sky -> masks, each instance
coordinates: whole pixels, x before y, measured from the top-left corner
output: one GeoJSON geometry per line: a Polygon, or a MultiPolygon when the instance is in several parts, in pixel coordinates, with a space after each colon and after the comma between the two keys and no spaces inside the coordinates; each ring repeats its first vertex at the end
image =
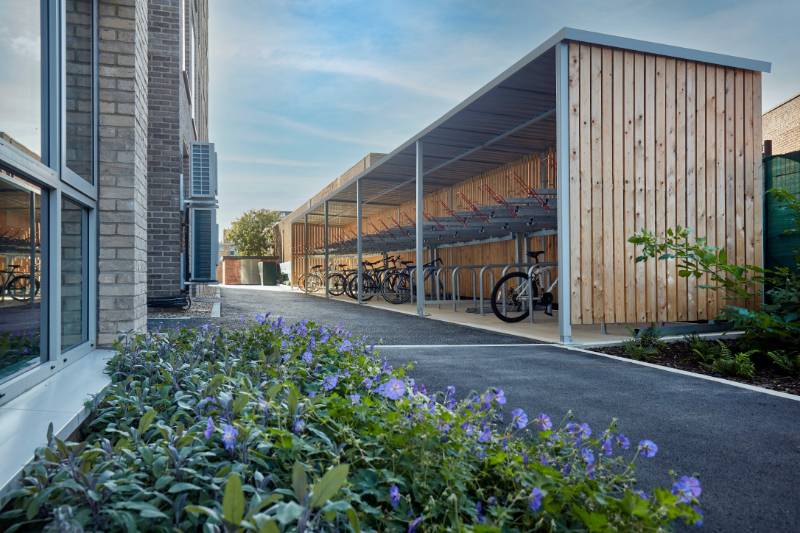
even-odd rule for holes
{"type": "Polygon", "coordinates": [[[254,207],[291,211],[370,152],[389,152],[427,126],[564,26],[769,61],[773,71],[763,77],[764,111],[800,92],[800,4],[799,0],[693,1],[604,0],[570,1],[342,0],[209,0],[210,140],[217,145],[221,227],[227,227],[239,214],[254,207]]]}

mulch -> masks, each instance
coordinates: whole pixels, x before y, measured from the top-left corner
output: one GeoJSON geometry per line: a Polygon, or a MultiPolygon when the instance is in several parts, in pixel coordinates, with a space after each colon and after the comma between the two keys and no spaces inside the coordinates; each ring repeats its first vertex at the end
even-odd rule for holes
{"type": "MultiPolygon", "coordinates": [[[[752,379],[721,375],[706,368],[698,361],[696,356],[685,342],[670,343],[657,354],[645,357],[642,361],[667,367],[674,368],[717,377],[792,394],[800,395],[800,378],[781,374],[768,367],[756,366],[756,373],[752,379]]],[[[631,359],[625,352],[622,346],[592,348],[595,351],[631,359]]]]}

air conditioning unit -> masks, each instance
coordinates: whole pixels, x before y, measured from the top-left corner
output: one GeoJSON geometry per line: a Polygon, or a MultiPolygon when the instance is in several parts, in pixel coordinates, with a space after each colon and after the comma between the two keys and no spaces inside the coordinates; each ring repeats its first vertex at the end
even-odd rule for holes
{"type": "Polygon", "coordinates": [[[216,282],[216,269],[219,251],[217,215],[217,160],[213,142],[192,142],[191,147],[191,165],[190,194],[186,202],[189,210],[189,234],[188,238],[189,276],[191,282],[216,282]]]}
{"type": "Polygon", "coordinates": [[[189,237],[190,247],[191,282],[216,282],[216,270],[218,259],[218,239],[219,229],[216,219],[216,208],[191,207],[189,213],[190,233],[189,237]]]}
{"type": "Polygon", "coordinates": [[[213,143],[203,142],[193,142],[191,145],[191,197],[208,198],[212,198],[217,196],[217,161],[216,154],[213,143]]]}

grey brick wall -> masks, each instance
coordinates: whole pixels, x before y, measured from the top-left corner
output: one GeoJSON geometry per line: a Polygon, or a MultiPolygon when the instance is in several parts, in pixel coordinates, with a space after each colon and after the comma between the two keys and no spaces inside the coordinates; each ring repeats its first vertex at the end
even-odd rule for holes
{"type": "Polygon", "coordinates": [[[147,79],[148,59],[147,0],[100,0],[99,5],[99,153],[98,212],[99,238],[98,283],[98,344],[109,345],[121,332],[146,330],[147,242],[147,130],[148,126],[147,79]]]}
{"type": "Polygon", "coordinates": [[[171,296],[179,292],[182,273],[180,269],[181,252],[185,249],[185,238],[180,209],[180,176],[183,172],[188,183],[188,156],[192,140],[207,140],[207,90],[208,84],[207,41],[208,11],[207,0],[149,0],[149,82],[148,181],[148,293],[150,297],[171,296]],[[184,6],[186,72],[182,71],[180,42],[181,36],[181,1],[184,6]],[[195,78],[192,77],[191,50],[193,25],[195,29],[195,78]],[[192,102],[196,107],[194,120],[192,116],[192,102]],[[189,88],[194,78],[196,89],[189,88]]]}
{"type": "Polygon", "coordinates": [[[763,140],[772,140],[772,154],[778,155],[800,150],[800,93],[794,97],[764,114],[762,119],[763,131],[763,140]]]}

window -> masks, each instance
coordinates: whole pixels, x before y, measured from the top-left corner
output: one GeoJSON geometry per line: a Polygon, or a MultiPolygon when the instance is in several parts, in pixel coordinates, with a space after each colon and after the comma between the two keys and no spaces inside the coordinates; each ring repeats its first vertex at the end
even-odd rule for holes
{"type": "Polygon", "coordinates": [[[70,199],[62,196],[61,226],[61,350],[65,351],[88,340],[88,211],[70,199]]]}
{"type": "Polygon", "coordinates": [[[73,172],[88,183],[94,183],[94,70],[94,0],[66,0],[66,57],[65,61],[66,95],[66,121],[65,158],[66,166],[73,172]]]}
{"type": "Polygon", "coordinates": [[[0,170],[0,382],[39,363],[43,352],[42,342],[46,313],[46,307],[43,292],[40,287],[42,263],[41,250],[42,206],[42,191],[29,182],[0,170]]]}
{"type": "Polygon", "coordinates": [[[25,0],[0,0],[0,64],[2,68],[0,72],[0,116],[0,141],[15,148],[37,160],[41,160],[42,150],[42,51],[41,8],[39,1],[25,0]]]}

